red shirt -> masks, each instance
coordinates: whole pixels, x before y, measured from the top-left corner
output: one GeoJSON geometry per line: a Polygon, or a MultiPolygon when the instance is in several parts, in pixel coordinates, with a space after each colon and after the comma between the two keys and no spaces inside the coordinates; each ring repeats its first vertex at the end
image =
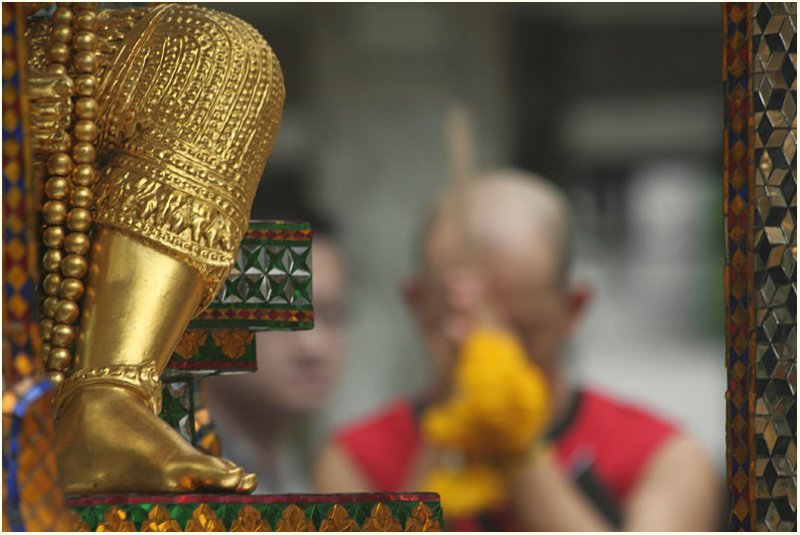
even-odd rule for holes
{"type": "MultiPolygon", "coordinates": [[[[618,522],[614,510],[624,503],[654,454],[677,431],[673,425],[645,411],[591,390],[580,390],[576,394],[565,418],[551,430],[550,437],[554,442],[558,462],[612,521],[618,522]]],[[[339,431],[334,438],[335,443],[347,453],[371,486],[373,491],[405,491],[404,486],[422,445],[417,419],[418,410],[410,401],[402,399],[395,401],[382,410],[339,431]]],[[[507,522],[494,519],[492,527],[498,527],[498,523],[507,526],[507,522]]],[[[463,529],[487,527],[476,524],[463,529]]]]}

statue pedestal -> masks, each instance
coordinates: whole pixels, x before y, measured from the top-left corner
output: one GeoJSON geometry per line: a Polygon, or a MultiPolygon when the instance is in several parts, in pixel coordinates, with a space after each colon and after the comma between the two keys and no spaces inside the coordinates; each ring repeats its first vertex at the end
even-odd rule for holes
{"type": "Polygon", "coordinates": [[[68,498],[67,503],[77,514],[79,519],[73,529],[84,531],[360,531],[441,531],[442,511],[438,495],[433,493],[365,493],[357,494],[224,495],[218,494],[155,495],[116,495],[68,498]]]}

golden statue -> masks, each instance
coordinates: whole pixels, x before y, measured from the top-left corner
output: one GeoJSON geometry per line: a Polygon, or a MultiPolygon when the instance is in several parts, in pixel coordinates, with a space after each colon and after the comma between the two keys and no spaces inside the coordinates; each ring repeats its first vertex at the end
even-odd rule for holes
{"type": "MultiPolygon", "coordinates": [[[[227,14],[185,4],[97,11],[96,4],[59,4],[51,17],[31,19],[27,32],[31,130],[34,140],[35,165],[44,185],[42,349],[53,381],[60,384],[57,395],[56,444],[61,483],[67,494],[222,492],[251,492],[256,486],[255,476],[226,460],[200,453],[157,416],[161,393],[160,376],[189,321],[211,301],[226,276],[247,226],[250,206],[280,123],[284,89],[279,62],[260,34],[247,24],[227,14]]],[[[31,13],[43,6],[31,4],[31,13]]]]}

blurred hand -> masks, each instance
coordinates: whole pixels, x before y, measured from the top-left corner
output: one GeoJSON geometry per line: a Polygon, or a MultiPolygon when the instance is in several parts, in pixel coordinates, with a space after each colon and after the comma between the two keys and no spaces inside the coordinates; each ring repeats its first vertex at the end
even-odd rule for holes
{"type": "Polygon", "coordinates": [[[461,347],[472,330],[477,327],[495,327],[499,329],[503,328],[500,311],[493,301],[479,270],[465,267],[451,274],[445,287],[446,310],[443,322],[443,330],[448,340],[458,348],[461,347]]]}
{"type": "Polygon", "coordinates": [[[545,378],[527,356],[516,338],[504,325],[503,318],[477,271],[466,268],[453,273],[448,280],[446,291],[447,310],[442,327],[448,340],[457,347],[458,357],[448,395],[444,402],[431,406],[424,415],[423,428],[427,439],[432,443],[481,457],[506,457],[522,454],[544,430],[549,416],[549,394],[545,378]]]}
{"type": "Polygon", "coordinates": [[[458,347],[458,358],[453,374],[449,393],[443,402],[430,406],[422,416],[422,429],[427,445],[439,449],[438,460],[431,466],[422,486],[441,495],[443,504],[454,517],[470,515],[505,501],[507,468],[524,457],[546,428],[550,411],[549,393],[545,377],[530,361],[516,338],[502,324],[501,317],[493,306],[478,278],[459,273],[453,276],[448,287],[448,312],[443,327],[449,340],[458,347]],[[462,459],[456,464],[441,462],[448,457],[448,452],[453,452],[462,459]]]}

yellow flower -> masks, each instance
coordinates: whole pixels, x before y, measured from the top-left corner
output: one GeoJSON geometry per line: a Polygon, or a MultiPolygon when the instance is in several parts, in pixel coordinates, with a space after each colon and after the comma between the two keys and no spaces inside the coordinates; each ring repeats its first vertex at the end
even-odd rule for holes
{"type": "Polygon", "coordinates": [[[423,416],[423,433],[430,442],[465,452],[471,455],[488,456],[498,460],[523,454],[536,438],[542,434],[548,421],[550,409],[549,390],[543,374],[527,357],[524,351],[514,337],[501,331],[489,329],[476,329],[467,339],[462,349],[455,375],[455,387],[453,396],[442,404],[430,407],[423,416]]]}

